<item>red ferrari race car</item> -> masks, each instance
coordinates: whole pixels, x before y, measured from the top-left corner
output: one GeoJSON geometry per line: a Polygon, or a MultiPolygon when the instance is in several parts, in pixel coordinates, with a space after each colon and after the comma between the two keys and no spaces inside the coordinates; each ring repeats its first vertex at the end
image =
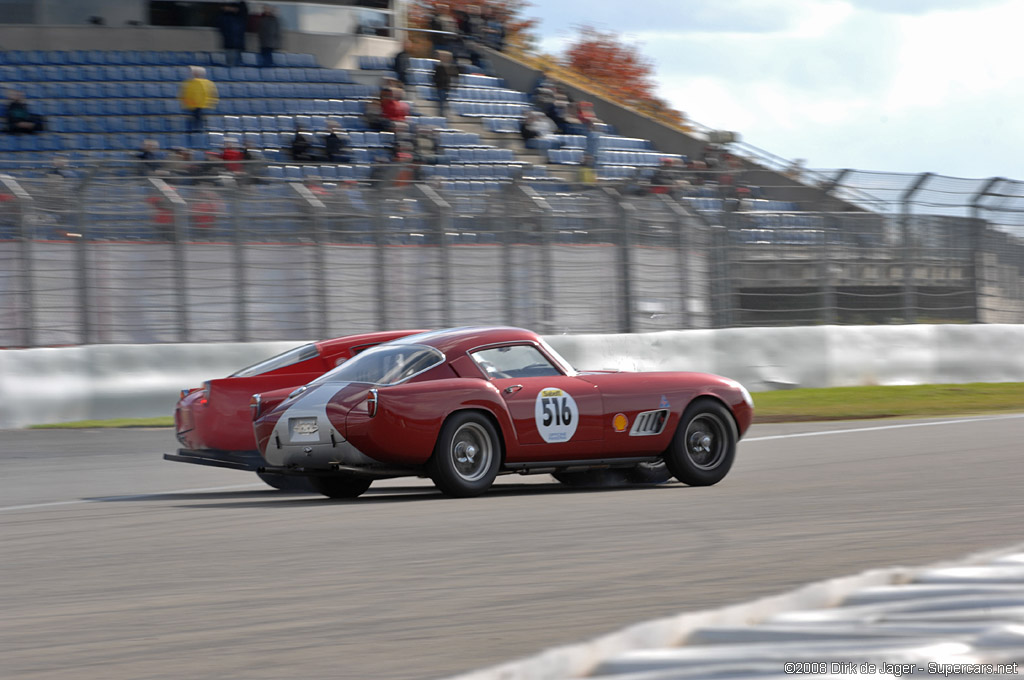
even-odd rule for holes
{"type": "Polygon", "coordinates": [[[371,348],[299,389],[253,395],[256,441],[265,463],[262,472],[307,477],[315,490],[331,498],[352,498],[364,493],[375,479],[410,475],[429,476],[441,491],[455,497],[481,495],[501,473],[550,473],[565,484],[586,484],[597,470],[615,470],[628,482],[661,482],[673,477],[688,485],[711,485],[723,480],[733,463],[737,442],[751,425],[754,404],[747,390],[736,381],[702,372],[581,372],[574,369],[534,332],[516,328],[458,328],[411,335],[371,348]]]}
{"type": "Polygon", "coordinates": [[[382,343],[422,331],[404,330],[348,336],[300,346],[241,370],[225,378],[206,381],[203,388],[184,389],[174,412],[177,438],[182,447],[176,454],[163,454],[166,460],[253,471],[274,488],[290,490],[309,490],[308,484],[302,479],[258,472],[263,463],[256,449],[250,404],[253,393],[284,388],[293,389],[316,378],[364,350],[382,343]]]}

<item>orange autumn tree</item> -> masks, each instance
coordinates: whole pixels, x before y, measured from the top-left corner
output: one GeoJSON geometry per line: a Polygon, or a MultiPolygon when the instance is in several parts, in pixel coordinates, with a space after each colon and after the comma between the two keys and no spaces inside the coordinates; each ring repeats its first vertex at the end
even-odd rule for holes
{"type": "MultiPolygon", "coordinates": [[[[536,19],[524,18],[524,12],[530,4],[529,0],[415,0],[409,3],[408,20],[410,28],[429,29],[429,17],[440,8],[445,7],[454,12],[466,11],[471,7],[485,8],[496,14],[505,24],[506,42],[529,50],[535,46],[536,39],[533,30],[537,23],[536,19]]],[[[429,40],[422,34],[413,34],[413,43],[424,56],[429,56],[429,40]]]]}
{"type": "Polygon", "coordinates": [[[684,115],[655,94],[656,86],[653,80],[654,67],[653,62],[643,55],[637,46],[625,43],[615,32],[597,30],[591,26],[578,27],[578,35],[566,49],[562,57],[563,63],[570,69],[608,91],[613,92],[619,101],[642,111],[648,111],[659,117],[664,117],[680,125],[684,124],[684,115]]]}

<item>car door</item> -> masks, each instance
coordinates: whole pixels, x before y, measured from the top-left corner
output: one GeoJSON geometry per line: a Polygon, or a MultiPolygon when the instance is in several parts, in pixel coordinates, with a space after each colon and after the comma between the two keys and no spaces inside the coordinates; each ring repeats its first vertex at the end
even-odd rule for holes
{"type": "Polygon", "coordinates": [[[603,409],[600,391],[592,382],[565,373],[537,346],[530,344],[514,344],[486,348],[470,354],[502,395],[512,419],[518,447],[509,447],[508,462],[582,460],[599,456],[603,447],[603,409]]]}

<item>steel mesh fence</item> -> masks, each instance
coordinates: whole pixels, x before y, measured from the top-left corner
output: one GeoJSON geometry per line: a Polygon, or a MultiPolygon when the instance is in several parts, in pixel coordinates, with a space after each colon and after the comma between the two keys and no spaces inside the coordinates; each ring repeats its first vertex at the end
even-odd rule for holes
{"type": "Polygon", "coordinates": [[[413,183],[278,181],[226,175],[146,176],[125,165],[65,176],[39,171],[16,171],[0,180],[0,347],[105,343],[241,341],[313,338],[379,329],[491,324],[523,325],[546,333],[637,332],[690,328],[829,323],[1024,322],[1024,247],[1021,238],[1024,192],[1019,182],[818,170],[815,186],[782,187],[758,186],[744,198],[696,175],[667,194],[629,180],[585,189],[557,181],[413,183]],[[786,200],[766,198],[786,191],[786,200]]]}

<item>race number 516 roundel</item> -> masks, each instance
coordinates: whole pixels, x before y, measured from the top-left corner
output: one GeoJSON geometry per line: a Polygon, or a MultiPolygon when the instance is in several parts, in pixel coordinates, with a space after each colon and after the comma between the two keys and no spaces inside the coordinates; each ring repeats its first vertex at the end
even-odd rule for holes
{"type": "Polygon", "coordinates": [[[543,440],[548,443],[568,442],[572,438],[577,428],[579,417],[579,409],[573,397],[559,388],[544,388],[539,392],[535,407],[535,419],[538,430],[543,440]]]}

